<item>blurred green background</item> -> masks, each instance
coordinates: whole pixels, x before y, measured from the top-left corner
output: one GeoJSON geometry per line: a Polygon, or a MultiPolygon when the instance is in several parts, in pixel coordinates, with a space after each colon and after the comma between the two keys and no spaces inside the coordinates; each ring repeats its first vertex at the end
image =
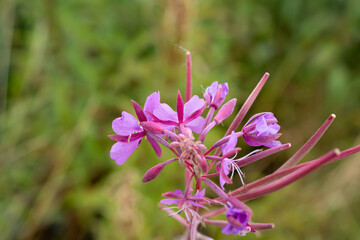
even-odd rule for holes
{"type": "MultiPolygon", "coordinates": [[[[175,46],[180,45],[190,50],[193,58],[193,92],[198,94],[213,81],[228,82],[230,86],[229,98],[238,97],[238,109],[266,70],[271,76],[246,118],[257,112],[274,111],[282,127],[282,143],[291,142],[292,148],[244,168],[249,182],[273,171],[301,147],[331,113],[337,114],[337,120],[305,160],[311,160],[335,147],[343,149],[360,144],[360,2],[356,0],[316,0],[202,1],[180,0],[159,1],[137,0],[51,0],[1,0],[0,6],[0,239],[171,239],[184,233],[183,227],[157,208],[161,193],[183,187],[183,177],[176,164],[167,167],[154,182],[142,184],[141,178],[148,168],[172,155],[165,149],[162,160],[157,159],[149,144],[145,141],[123,166],[118,166],[108,155],[113,142],[106,135],[112,134],[111,121],[125,111],[134,113],[130,99],[137,100],[142,106],[148,94],[160,90],[162,101],[174,106],[176,90],[185,88],[185,53],[175,46]]],[[[261,232],[262,239],[360,239],[360,154],[323,168],[279,192],[248,203],[255,213],[254,222],[275,222],[275,230],[261,232]]],[[[216,239],[238,239],[239,237],[222,235],[220,228],[209,226],[200,230],[216,239]]],[[[224,134],[228,121],[213,131],[207,139],[208,145],[224,134]]],[[[242,239],[258,239],[253,233],[242,239]]],[[[244,153],[252,149],[244,146],[244,153]]]]}

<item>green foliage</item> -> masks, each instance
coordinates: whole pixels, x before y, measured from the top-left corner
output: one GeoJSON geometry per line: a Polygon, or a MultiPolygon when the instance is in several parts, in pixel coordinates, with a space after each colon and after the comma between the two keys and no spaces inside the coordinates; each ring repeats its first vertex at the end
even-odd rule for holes
{"type": "MultiPolygon", "coordinates": [[[[147,169],[159,162],[146,140],[123,166],[118,166],[108,156],[113,141],[106,136],[112,134],[111,121],[125,111],[133,113],[130,98],[142,104],[149,94],[159,90],[163,101],[174,105],[176,89],[185,90],[185,53],[174,46],[178,44],[192,51],[193,63],[193,92],[198,94],[213,81],[228,82],[230,87],[230,98],[236,97],[241,105],[264,72],[270,72],[270,79],[249,113],[273,111],[282,125],[282,142],[291,142],[294,148],[244,169],[249,181],[275,169],[297,150],[331,113],[337,113],[338,120],[307,158],[311,159],[335,147],[343,148],[359,144],[360,92],[359,44],[360,2],[355,0],[307,1],[300,0],[242,1],[163,1],[81,0],[45,1],[5,0],[0,3],[0,210],[0,239],[170,239],[183,233],[183,227],[156,208],[163,192],[180,188],[184,177],[178,174],[178,166],[168,166],[154,182],[142,184],[140,179],[147,169]]],[[[275,230],[263,232],[263,239],[360,239],[359,220],[359,164],[356,157],[327,167],[286,189],[250,203],[258,222],[275,222],[275,230]]],[[[234,239],[220,234],[220,228],[210,227],[201,230],[217,239],[234,239]]],[[[209,144],[226,131],[215,130],[207,140],[209,144]]],[[[165,149],[163,159],[172,155],[165,149]]],[[[243,239],[256,239],[254,234],[243,239]]]]}

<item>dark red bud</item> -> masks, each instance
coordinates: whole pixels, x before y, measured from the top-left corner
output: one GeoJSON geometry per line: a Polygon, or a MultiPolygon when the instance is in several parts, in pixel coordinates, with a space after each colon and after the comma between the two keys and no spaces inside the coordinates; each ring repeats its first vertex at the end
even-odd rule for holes
{"type": "Polygon", "coordinates": [[[158,164],[148,170],[144,175],[142,181],[143,183],[148,182],[156,178],[161,171],[162,171],[164,167],[163,163],[159,163],[161,164],[158,164]]]}
{"type": "Polygon", "coordinates": [[[140,124],[146,131],[156,134],[164,134],[164,128],[158,124],[154,122],[141,122],[140,124]]]}

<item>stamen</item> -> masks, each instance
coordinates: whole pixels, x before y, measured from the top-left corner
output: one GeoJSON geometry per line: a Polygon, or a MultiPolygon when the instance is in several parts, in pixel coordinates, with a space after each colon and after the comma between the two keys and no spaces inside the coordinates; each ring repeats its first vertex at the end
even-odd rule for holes
{"type": "Polygon", "coordinates": [[[196,216],[200,219],[202,219],[200,215],[193,210],[189,208],[186,209],[188,210],[193,214],[191,215],[196,216]]]}
{"type": "Polygon", "coordinates": [[[262,151],[262,149],[257,149],[244,156],[238,159],[234,160],[234,162],[237,162],[242,160],[254,154],[262,151]]]}
{"type": "Polygon", "coordinates": [[[172,216],[180,213],[184,210],[183,209],[182,207],[179,211],[173,213],[168,215],[168,216],[172,216]]]}
{"type": "Polygon", "coordinates": [[[186,208],[184,212],[187,220],[190,221],[190,219],[187,213],[186,208]]]}
{"type": "Polygon", "coordinates": [[[178,208],[177,206],[172,206],[174,207],[169,207],[163,208],[160,210],[167,210],[171,209],[178,208]]]}
{"type": "MultiPolygon", "coordinates": [[[[241,181],[243,186],[245,185],[243,178],[244,174],[241,170],[239,166],[238,168],[238,165],[232,162],[231,165],[232,163],[233,168],[235,168],[239,175],[239,177],[241,181]]],[[[233,172],[234,174],[234,171],[233,172]]]]}

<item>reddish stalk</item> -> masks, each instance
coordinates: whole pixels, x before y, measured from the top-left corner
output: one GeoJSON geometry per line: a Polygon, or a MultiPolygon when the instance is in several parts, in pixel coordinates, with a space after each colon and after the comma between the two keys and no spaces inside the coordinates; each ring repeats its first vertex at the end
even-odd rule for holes
{"type": "Polygon", "coordinates": [[[262,230],[273,229],[275,226],[275,224],[271,223],[248,223],[251,228],[255,230],[262,230]]]}
{"type": "Polygon", "coordinates": [[[279,171],[292,166],[296,165],[315,145],[327,130],[336,117],[336,115],[335,114],[331,114],[328,118],[323,124],[307,142],[287,161],[277,170],[275,171],[279,171]]]}
{"type": "Polygon", "coordinates": [[[340,154],[339,150],[337,149],[336,149],[321,157],[316,161],[315,161],[311,164],[307,165],[292,173],[276,181],[262,187],[260,187],[252,191],[236,196],[236,198],[242,201],[246,201],[260,197],[268,194],[278,190],[288,185],[306,175],[315,170],[319,167],[340,154]]]}
{"type": "Polygon", "coordinates": [[[259,160],[268,156],[284,150],[291,147],[291,145],[292,144],[288,143],[277,147],[271,148],[261,152],[257,153],[246,158],[238,162],[237,163],[238,166],[241,167],[245,166],[249,164],[259,160]]]}

